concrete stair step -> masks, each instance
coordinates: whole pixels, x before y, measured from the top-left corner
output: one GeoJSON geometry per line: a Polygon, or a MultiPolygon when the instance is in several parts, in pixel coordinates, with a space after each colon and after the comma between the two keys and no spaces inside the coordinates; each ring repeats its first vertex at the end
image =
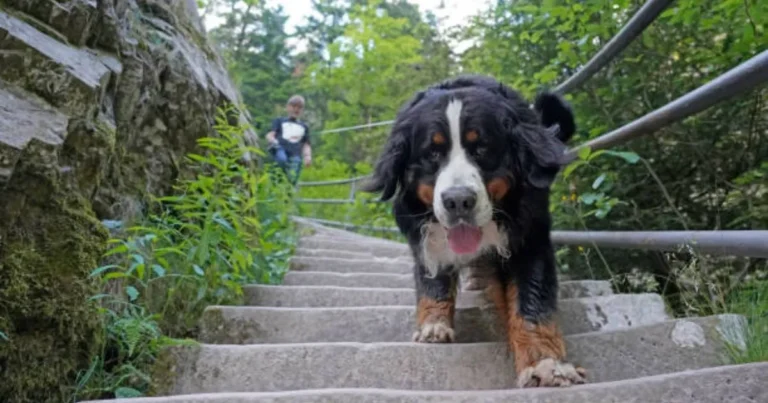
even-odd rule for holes
{"type": "Polygon", "coordinates": [[[347,259],[323,257],[313,257],[295,256],[290,259],[290,270],[313,271],[338,272],[347,273],[357,272],[376,273],[412,273],[412,263],[407,261],[396,259],[383,257],[363,259],[347,259]]]}
{"type": "Polygon", "coordinates": [[[309,257],[341,258],[344,259],[372,259],[376,257],[373,254],[364,252],[356,252],[340,250],[324,249],[319,249],[297,248],[295,251],[294,256],[309,257]]]}
{"type": "Polygon", "coordinates": [[[327,286],[356,287],[403,288],[413,287],[413,274],[383,273],[347,273],[331,272],[309,271],[289,271],[284,275],[283,284],[287,286],[300,286],[304,285],[311,286],[327,286]]]}
{"type": "Polygon", "coordinates": [[[297,248],[320,249],[330,249],[335,250],[368,253],[378,257],[396,257],[405,256],[410,257],[410,250],[407,245],[398,243],[368,240],[364,241],[341,241],[330,238],[324,238],[320,237],[316,238],[311,237],[307,237],[299,240],[297,248]]]}
{"type": "Polygon", "coordinates": [[[369,235],[362,234],[357,232],[324,225],[313,221],[297,217],[292,218],[302,229],[311,229],[311,235],[306,236],[308,237],[324,236],[344,238],[370,239],[388,242],[393,242],[393,241],[369,235]]]}
{"type": "MultiPolygon", "coordinates": [[[[307,308],[222,306],[211,306],[206,309],[201,320],[200,340],[205,343],[226,344],[271,343],[360,342],[403,342],[410,341],[414,328],[415,306],[382,306],[307,308]]],[[[559,304],[559,323],[564,334],[573,334],[604,330],[611,330],[657,323],[668,319],[663,300],[658,294],[619,294],[607,296],[561,300],[559,304]]],[[[494,308],[487,305],[482,307],[474,306],[457,306],[455,331],[456,343],[498,341],[502,335],[494,308]]]]}
{"type": "MultiPolygon", "coordinates": [[[[413,274],[391,273],[367,273],[355,272],[349,273],[333,272],[311,271],[290,271],[284,275],[283,285],[304,285],[352,287],[377,288],[413,288],[413,274]]],[[[562,283],[570,281],[569,277],[561,274],[559,278],[562,283]]]]}
{"type": "MultiPolygon", "coordinates": [[[[412,277],[407,275],[406,281],[410,283],[410,287],[396,288],[362,287],[354,288],[339,286],[295,286],[253,285],[244,287],[245,305],[258,306],[287,307],[340,307],[363,306],[402,305],[416,305],[416,297],[412,277]]],[[[573,281],[561,283],[559,289],[559,298],[563,299],[593,297],[613,294],[610,283],[606,281],[573,281]]],[[[483,291],[463,291],[458,294],[458,306],[478,306],[486,304],[483,291]]]]}
{"type": "MultiPolygon", "coordinates": [[[[239,392],[198,394],[162,397],[123,399],[125,403],[338,403],[527,403],[535,402],[568,403],[664,402],[685,403],[768,402],[768,362],[722,366],[711,368],[683,371],[628,380],[581,385],[567,388],[490,390],[480,391],[419,391],[365,388],[352,389],[313,389],[282,392],[239,392]]],[[[108,403],[112,400],[90,401],[90,403],[108,403]]]]}
{"type": "MultiPolygon", "coordinates": [[[[160,362],[165,363],[158,370],[167,381],[161,394],[174,394],[283,391],[322,388],[378,388],[420,390],[483,390],[512,388],[514,384],[513,358],[508,355],[504,343],[439,344],[402,343],[308,343],[302,344],[201,345],[175,347],[165,350],[160,362]]],[[[732,326],[744,318],[731,315],[719,315],[701,318],[674,320],[633,328],[566,336],[567,360],[588,370],[589,383],[615,381],[722,365],[727,353],[721,338],[733,334],[732,326]]]]}

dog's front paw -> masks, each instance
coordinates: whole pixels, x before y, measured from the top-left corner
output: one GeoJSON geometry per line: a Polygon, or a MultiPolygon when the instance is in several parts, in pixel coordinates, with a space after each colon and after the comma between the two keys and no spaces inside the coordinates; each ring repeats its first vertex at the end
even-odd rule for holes
{"type": "Polygon", "coordinates": [[[419,330],[414,333],[412,339],[414,342],[427,343],[450,343],[454,341],[454,330],[444,322],[428,322],[423,324],[419,330]]]}
{"type": "Polygon", "coordinates": [[[517,381],[518,388],[535,387],[562,387],[586,383],[586,369],[579,367],[574,367],[572,364],[563,362],[550,358],[540,360],[535,366],[527,367],[518,374],[517,381]]]}

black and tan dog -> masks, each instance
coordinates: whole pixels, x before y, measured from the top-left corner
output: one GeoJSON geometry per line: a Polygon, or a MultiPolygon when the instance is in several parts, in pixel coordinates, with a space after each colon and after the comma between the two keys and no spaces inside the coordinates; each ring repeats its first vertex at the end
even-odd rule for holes
{"type": "Polygon", "coordinates": [[[458,269],[469,266],[481,270],[491,270],[491,280],[487,290],[505,324],[508,342],[514,356],[518,386],[563,386],[585,382],[584,370],[564,362],[566,353],[563,337],[554,318],[558,292],[554,252],[550,238],[549,187],[561,167],[565,145],[575,131],[575,121],[569,106],[557,95],[545,92],[537,97],[533,108],[516,92],[492,78],[481,76],[462,76],[436,85],[420,92],[400,110],[373,174],[363,190],[380,193],[383,200],[394,199],[394,214],[399,229],[407,237],[415,262],[414,273],[418,300],[414,341],[431,343],[452,342],[458,269]]]}

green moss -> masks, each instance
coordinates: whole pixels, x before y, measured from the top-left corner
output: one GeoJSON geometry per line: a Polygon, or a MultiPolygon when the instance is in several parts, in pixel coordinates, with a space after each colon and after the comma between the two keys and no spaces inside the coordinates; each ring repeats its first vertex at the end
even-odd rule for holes
{"type": "Polygon", "coordinates": [[[0,343],[0,396],[7,401],[22,403],[62,402],[71,400],[72,388],[79,372],[87,369],[103,337],[102,325],[95,305],[88,303],[87,298],[98,293],[96,284],[88,280],[88,274],[95,267],[109,234],[93,216],[86,202],[69,190],[65,191],[57,187],[58,177],[49,170],[48,175],[41,174],[16,177],[0,197],[0,221],[4,224],[0,231],[0,327],[10,340],[0,343]]]}
{"type": "Polygon", "coordinates": [[[227,324],[222,312],[219,308],[213,307],[209,307],[204,310],[199,320],[200,326],[200,338],[207,343],[218,338],[220,333],[226,331],[226,326],[227,324]]]}
{"type": "Polygon", "coordinates": [[[74,174],[79,188],[84,194],[93,194],[100,185],[107,167],[109,159],[114,153],[116,137],[116,129],[103,116],[91,121],[79,119],[74,119],[70,122],[67,139],[64,144],[64,154],[67,165],[75,166],[74,174]]]}
{"type": "Polygon", "coordinates": [[[198,359],[201,349],[200,344],[194,345],[174,346],[163,349],[158,356],[152,371],[152,383],[147,395],[152,396],[165,396],[174,394],[176,381],[184,370],[190,367],[193,368],[198,359]]]}

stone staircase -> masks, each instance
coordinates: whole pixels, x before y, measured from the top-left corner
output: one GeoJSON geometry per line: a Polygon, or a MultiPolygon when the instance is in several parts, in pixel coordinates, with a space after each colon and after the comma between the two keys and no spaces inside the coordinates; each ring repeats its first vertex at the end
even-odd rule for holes
{"type": "Polygon", "coordinates": [[[742,318],[733,314],[673,320],[666,312],[663,300],[656,294],[614,294],[606,281],[562,281],[559,320],[565,335],[570,361],[587,368],[589,384],[559,389],[514,389],[513,361],[493,324],[492,311],[479,291],[461,291],[456,307],[456,343],[438,345],[411,343],[415,297],[410,270],[411,261],[406,245],[306,223],[315,233],[302,238],[283,286],[254,285],[245,288],[246,306],[210,306],[201,322],[201,346],[170,348],[162,358],[155,377],[162,380],[155,392],[162,397],[130,399],[126,402],[186,403],[371,402],[678,402],[768,402],[768,363],[728,365],[728,353],[722,340],[743,345],[742,318]]]}

